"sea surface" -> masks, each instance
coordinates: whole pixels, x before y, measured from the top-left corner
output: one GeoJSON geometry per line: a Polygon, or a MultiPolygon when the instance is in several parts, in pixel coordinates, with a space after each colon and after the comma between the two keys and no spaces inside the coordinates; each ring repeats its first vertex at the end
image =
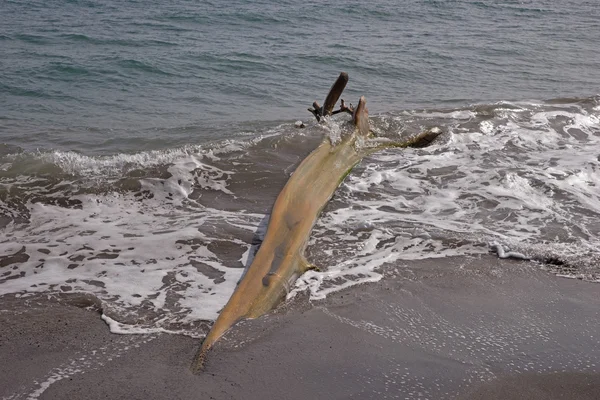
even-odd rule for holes
{"type": "Polygon", "coordinates": [[[321,2],[231,0],[227,2],[195,1],[74,0],[0,1],[0,294],[63,296],[81,292],[98,299],[113,330],[124,332],[166,331],[201,336],[230,296],[261,240],[273,201],[300,161],[325,138],[338,136],[347,127],[349,117],[341,114],[319,125],[306,110],[315,99],[321,102],[341,70],[351,77],[343,98],[355,104],[361,94],[367,97],[374,134],[397,142],[436,126],[444,133],[425,149],[387,149],[366,158],[347,177],[315,226],[307,257],[322,270],[303,275],[289,296],[306,290],[317,300],[333,291],[382,278],[380,267],[406,268],[415,259],[436,258],[444,269],[444,257],[486,254],[524,258],[558,275],[600,282],[600,9],[596,1],[392,0],[321,2]],[[305,129],[295,128],[296,120],[304,121],[305,129]]]}

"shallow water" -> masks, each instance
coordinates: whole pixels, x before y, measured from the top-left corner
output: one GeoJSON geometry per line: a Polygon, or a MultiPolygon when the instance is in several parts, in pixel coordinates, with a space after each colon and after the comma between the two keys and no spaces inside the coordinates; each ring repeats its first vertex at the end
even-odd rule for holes
{"type": "Polygon", "coordinates": [[[225,5],[208,1],[201,2],[117,1],[54,0],[29,2],[5,1],[0,5],[3,22],[0,32],[0,94],[0,141],[30,149],[76,150],[88,154],[111,154],[163,148],[239,136],[243,131],[256,134],[274,126],[269,122],[307,117],[304,109],[317,97],[319,101],[339,71],[347,71],[352,78],[345,94],[352,101],[365,94],[374,112],[396,112],[404,109],[460,106],[504,100],[551,99],[562,97],[587,97],[598,93],[600,12],[595,2],[579,0],[472,1],[409,0],[400,4],[391,0],[330,2],[259,1],[235,0],[225,5]]]}
{"type": "Polygon", "coordinates": [[[6,21],[0,28],[0,239],[0,293],[95,293],[104,303],[105,315],[136,329],[160,329],[198,335],[201,321],[213,320],[230,295],[263,235],[271,205],[297,164],[326,136],[335,137],[346,129],[348,117],[340,116],[324,126],[314,123],[305,109],[315,98],[321,100],[340,69],[351,74],[344,98],[355,101],[363,93],[369,101],[372,128],[379,137],[398,140],[438,126],[444,134],[426,149],[387,149],[366,159],[347,177],[316,225],[308,250],[309,259],[323,270],[303,275],[291,295],[308,288],[314,300],[347,286],[382,279],[378,268],[416,259],[497,252],[498,247],[524,255],[553,272],[594,281],[599,279],[598,252],[600,101],[598,94],[600,55],[595,51],[599,29],[597,6],[586,1],[446,2],[413,0],[399,6],[389,1],[338,4],[236,1],[225,8],[212,3],[64,2],[2,2],[0,10],[6,21]],[[299,117],[308,125],[304,130],[293,128],[299,117]]]}

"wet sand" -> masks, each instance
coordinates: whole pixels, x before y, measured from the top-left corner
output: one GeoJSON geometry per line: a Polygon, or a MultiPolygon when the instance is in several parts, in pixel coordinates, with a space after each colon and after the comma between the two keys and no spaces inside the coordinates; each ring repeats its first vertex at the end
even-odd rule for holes
{"type": "Polygon", "coordinates": [[[540,270],[538,265],[526,262],[504,261],[487,256],[479,258],[461,258],[415,261],[390,268],[380,283],[359,286],[329,296],[325,301],[311,303],[300,297],[267,317],[241,324],[213,349],[202,375],[192,375],[188,368],[201,341],[187,337],[170,335],[112,335],[93,307],[80,308],[87,303],[59,302],[42,298],[25,300],[7,296],[0,298],[0,393],[1,399],[106,399],[265,399],[373,399],[600,399],[600,285],[556,277],[540,270]]]}

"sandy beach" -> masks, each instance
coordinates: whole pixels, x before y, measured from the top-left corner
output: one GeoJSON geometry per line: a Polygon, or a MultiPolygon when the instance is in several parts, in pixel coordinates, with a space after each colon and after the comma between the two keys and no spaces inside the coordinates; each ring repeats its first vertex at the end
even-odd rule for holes
{"type": "Polygon", "coordinates": [[[0,395],[4,399],[262,399],[267,398],[296,399],[600,399],[600,285],[571,279],[559,278],[540,270],[539,264],[499,260],[491,256],[471,258],[460,257],[410,262],[385,271],[386,277],[378,283],[363,285],[330,295],[326,300],[312,303],[298,297],[264,318],[240,324],[214,348],[201,375],[193,375],[188,368],[201,341],[177,335],[112,335],[91,301],[50,299],[43,297],[20,299],[8,295],[0,299],[0,395]]]}

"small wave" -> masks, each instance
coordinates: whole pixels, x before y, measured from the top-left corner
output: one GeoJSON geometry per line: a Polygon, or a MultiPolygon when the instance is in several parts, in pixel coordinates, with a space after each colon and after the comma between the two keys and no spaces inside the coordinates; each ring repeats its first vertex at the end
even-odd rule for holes
{"type": "Polygon", "coordinates": [[[154,45],[161,46],[176,46],[176,43],[164,40],[156,39],[132,40],[134,39],[122,39],[110,37],[94,37],[79,33],[70,33],[68,34],[61,34],[60,37],[68,41],[79,42],[90,44],[105,46],[134,47],[145,47],[154,45]]]}
{"type": "Polygon", "coordinates": [[[175,160],[193,154],[199,154],[203,149],[199,146],[193,146],[191,145],[180,148],[157,151],[142,152],[133,154],[119,154],[111,156],[104,156],[92,157],[73,152],[54,151],[45,153],[39,153],[38,158],[44,162],[59,166],[63,171],[69,174],[81,176],[87,176],[118,177],[128,173],[129,171],[142,168],[150,168],[156,166],[169,164],[175,160]]]}
{"type": "MultiPolygon", "coordinates": [[[[59,167],[63,174],[80,177],[114,179],[124,176],[132,171],[145,170],[161,166],[167,166],[176,161],[190,156],[199,157],[214,157],[244,150],[269,137],[282,137],[280,132],[291,125],[287,123],[263,132],[241,132],[237,134],[243,139],[229,139],[198,145],[191,144],[178,147],[132,153],[121,153],[104,156],[91,156],[72,151],[51,150],[47,151],[24,152],[20,147],[5,145],[0,148],[0,154],[4,155],[1,161],[11,165],[10,171],[12,176],[41,173],[49,168],[56,173],[55,167],[59,167]]],[[[184,130],[197,131],[196,127],[181,127],[176,130],[184,130]]]]}
{"type": "Polygon", "coordinates": [[[95,8],[97,7],[97,3],[96,5],[95,2],[87,0],[67,0],[67,3],[75,5],[84,6],[90,8],[95,8]]]}
{"type": "Polygon", "coordinates": [[[118,61],[118,65],[123,68],[136,71],[147,72],[162,75],[168,76],[172,74],[161,69],[154,65],[144,62],[138,60],[130,59],[118,61]]]}
{"type": "Polygon", "coordinates": [[[82,34],[77,34],[71,33],[73,34],[64,34],[60,35],[61,38],[69,40],[78,41],[88,42],[92,42],[95,40],[90,37],[86,35],[82,34]]]}
{"type": "Polygon", "coordinates": [[[557,105],[559,106],[573,104],[577,105],[590,106],[595,106],[600,104],[600,95],[594,95],[596,96],[584,97],[564,97],[544,100],[544,104],[557,105]]]}
{"type": "Polygon", "coordinates": [[[27,43],[38,44],[49,44],[51,41],[51,39],[45,36],[40,35],[28,34],[16,34],[14,37],[17,39],[27,43]]]}
{"type": "Polygon", "coordinates": [[[155,39],[151,39],[143,42],[144,47],[148,45],[165,46],[167,47],[180,46],[176,43],[171,41],[155,39]]]}
{"type": "Polygon", "coordinates": [[[170,21],[177,22],[177,19],[174,20],[168,17],[159,17],[154,21],[132,22],[132,26],[140,27],[146,29],[151,29],[156,31],[177,32],[187,32],[191,29],[185,27],[170,23],[170,21]],[[167,23],[157,22],[158,21],[167,21],[167,23]]]}
{"type": "Polygon", "coordinates": [[[82,42],[88,44],[117,46],[138,47],[141,45],[134,41],[121,39],[108,38],[94,37],[79,33],[60,34],[61,38],[69,41],[78,42],[82,42]]]}
{"type": "Polygon", "coordinates": [[[0,157],[2,157],[10,155],[16,155],[20,154],[24,151],[21,147],[9,144],[4,143],[0,143],[0,157]]]}
{"type": "Polygon", "coordinates": [[[0,90],[4,93],[9,95],[26,97],[41,98],[51,98],[52,96],[46,92],[40,89],[31,89],[10,85],[5,84],[0,82],[0,90]]]}
{"type": "MultiPolygon", "coordinates": [[[[157,18],[161,21],[185,22],[194,23],[207,23],[211,21],[209,16],[188,12],[190,13],[184,13],[166,14],[157,18]]],[[[160,28],[165,28],[169,30],[179,30],[183,31],[188,30],[179,26],[160,24],[160,28]]],[[[152,24],[150,25],[154,26],[157,24],[152,24]]]]}
{"type": "Polygon", "coordinates": [[[281,24],[288,22],[288,20],[273,14],[258,13],[248,12],[239,12],[229,16],[235,18],[240,21],[247,22],[254,24],[274,25],[281,24]]]}
{"type": "Polygon", "coordinates": [[[89,69],[79,65],[68,64],[62,63],[51,63],[50,68],[46,69],[49,74],[58,74],[60,79],[65,78],[71,76],[78,76],[89,75],[90,73],[89,69]]]}

